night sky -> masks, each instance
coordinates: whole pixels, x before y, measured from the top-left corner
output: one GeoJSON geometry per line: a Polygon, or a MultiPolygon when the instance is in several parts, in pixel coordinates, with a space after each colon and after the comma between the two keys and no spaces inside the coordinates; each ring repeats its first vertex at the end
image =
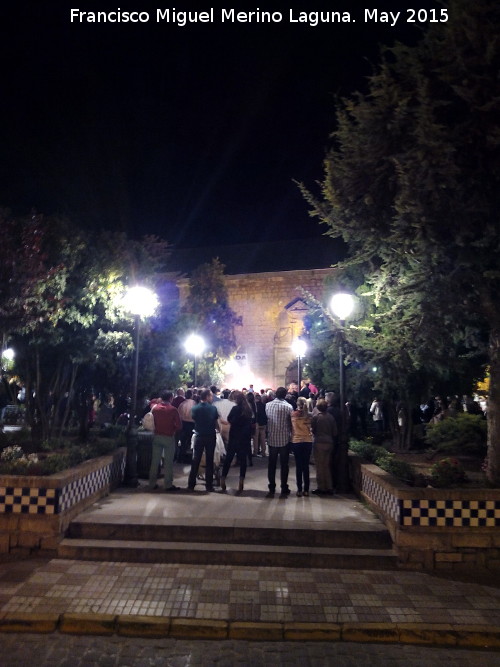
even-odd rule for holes
{"type": "MultiPolygon", "coordinates": [[[[106,228],[122,230],[135,237],[152,232],[182,247],[312,237],[325,231],[311,219],[293,178],[311,185],[321,177],[323,157],[334,120],[334,98],[363,87],[381,43],[392,44],[397,39],[414,43],[418,33],[417,24],[408,24],[407,3],[400,2],[288,5],[267,3],[260,11],[281,11],[284,19],[278,23],[220,23],[221,9],[214,9],[215,22],[181,25],[156,21],[156,10],[176,7],[144,2],[133,4],[29,2],[19,1],[0,12],[2,88],[1,125],[0,204],[20,215],[34,209],[45,214],[62,214],[91,229],[106,228]],[[144,11],[151,15],[148,23],[71,23],[71,7],[85,12],[114,11],[144,11]],[[289,22],[291,7],[297,19],[300,11],[350,11],[355,23],[306,24],[289,22]],[[364,21],[364,8],[402,12],[396,26],[364,21]]],[[[209,11],[210,5],[188,4],[176,10],[209,11]]],[[[437,1],[418,1],[418,8],[440,8],[437,1]]],[[[258,5],[236,5],[236,11],[255,11],[258,5]]]]}

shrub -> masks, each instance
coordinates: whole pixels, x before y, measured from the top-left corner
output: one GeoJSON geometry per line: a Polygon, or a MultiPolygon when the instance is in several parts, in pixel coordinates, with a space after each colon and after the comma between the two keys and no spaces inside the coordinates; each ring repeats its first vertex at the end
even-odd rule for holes
{"type": "Polygon", "coordinates": [[[408,484],[413,486],[416,476],[416,472],[413,466],[407,462],[399,459],[393,454],[385,451],[385,454],[379,456],[376,460],[376,464],[382,469],[408,484]]]}
{"type": "Polygon", "coordinates": [[[0,455],[0,474],[36,475],[50,475],[75,466],[87,460],[108,454],[115,450],[119,444],[116,440],[102,439],[83,446],[63,442],[65,446],[62,451],[48,454],[41,454],[40,458],[35,454],[27,454],[20,446],[16,445],[5,448],[0,455]]]}
{"type": "Polygon", "coordinates": [[[349,443],[349,449],[365,460],[371,463],[376,463],[377,458],[382,456],[388,453],[384,447],[371,444],[365,441],[351,439],[349,443]]]}
{"type": "Polygon", "coordinates": [[[453,458],[444,458],[433,465],[431,469],[431,483],[434,487],[443,488],[458,486],[468,481],[464,468],[458,460],[453,458]]]}
{"type": "Polygon", "coordinates": [[[374,463],[387,472],[408,484],[413,485],[416,478],[416,472],[414,468],[410,463],[400,460],[392,453],[388,452],[385,447],[371,444],[365,441],[351,439],[349,443],[349,449],[370,463],[374,463]]]}
{"type": "Polygon", "coordinates": [[[24,450],[18,445],[12,445],[4,448],[1,453],[0,460],[4,462],[10,462],[22,459],[24,456],[24,450]]]}
{"type": "Polygon", "coordinates": [[[435,424],[429,424],[426,431],[425,441],[428,446],[440,452],[451,454],[469,454],[484,455],[486,452],[487,424],[483,417],[466,413],[459,414],[455,417],[448,417],[435,424]]]}

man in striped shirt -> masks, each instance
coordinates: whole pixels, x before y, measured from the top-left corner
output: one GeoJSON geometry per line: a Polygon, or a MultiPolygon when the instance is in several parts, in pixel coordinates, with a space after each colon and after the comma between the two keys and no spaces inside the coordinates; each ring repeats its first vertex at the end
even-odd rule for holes
{"type": "Polygon", "coordinates": [[[276,481],[276,470],[278,457],[280,458],[281,490],[280,498],[284,499],[289,495],[290,491],[288,486],[289,458],[289,444],[291,440],[291,415],[293,408],[288,402],[284,400],[287,393],[285,387],[279,387],[276,391],[276,398],[272,401],[266,404],[269,457],[268,462],[268,490],[267,498],[273,498],[275,493],[276,481]]]}

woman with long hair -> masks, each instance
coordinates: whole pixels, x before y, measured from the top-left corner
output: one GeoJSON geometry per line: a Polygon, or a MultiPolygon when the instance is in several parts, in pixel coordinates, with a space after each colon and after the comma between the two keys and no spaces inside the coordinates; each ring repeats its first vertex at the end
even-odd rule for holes
{"type": "Polygon", "coordinates": [[[297,400],[297,407],[292,413],[291,417],[292,427],[292,447],[295,459],[296,469],[297,497],[309,496],[310,477],[309,474],[309,465],[312,449],[311,417],[309,412],[307,398],[300,396],[297,400]]]}
{"type": "Polygon", "coordinates": [[[255,449],[256,433],[256,410],[257,412],[255,397],[253,392],[246,392],[245,396],[252,412],[251,438],[253,442],[253,451],[251,446],[250,448],[248,457],[248,462],[249,466],[253,466],[253,455],[256,455],[255,449]]]}
{"type": "Polygon", "coordinates": [[[235,454],[240,466],[240,473],[239,484],[237,494],[243,491],[247,465],[247,458],[250,452],[251,442],[253,412],[243,392],[239,391],[232,392],[231,398],[236,404],[230,411],[227,419],[230,425],[227,453],[223,466],[220,484],[222,492],[226,492],[226,478],[235,454]]]}

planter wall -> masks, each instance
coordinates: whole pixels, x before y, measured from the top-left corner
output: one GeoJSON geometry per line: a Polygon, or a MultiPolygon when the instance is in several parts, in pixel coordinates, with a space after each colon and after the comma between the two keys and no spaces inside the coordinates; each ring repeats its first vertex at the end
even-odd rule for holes
{"type": "Polygon", "coordinates": [[[355,490],[382,519],[390,531],[399,560],[400,566],[410,569],[444,569],[465,570],[475,568],[500,570],[500,489],[475,488],[467,489],[439,489],[410,487],[375,465],[366,463],[351,452],[349,457],[352,483],[355,490]]]}
{"type": "Polygon", "coordinates": [[[106,495],[122,481],[125,467],[125,448],[119,448],[112,454],[90,460],[66,471],[49,476],[39,476],[0,475],[0,553],[3,557],[19,555],[54,555],[57,545],[73,517],[98,499],[106,495]]]}

